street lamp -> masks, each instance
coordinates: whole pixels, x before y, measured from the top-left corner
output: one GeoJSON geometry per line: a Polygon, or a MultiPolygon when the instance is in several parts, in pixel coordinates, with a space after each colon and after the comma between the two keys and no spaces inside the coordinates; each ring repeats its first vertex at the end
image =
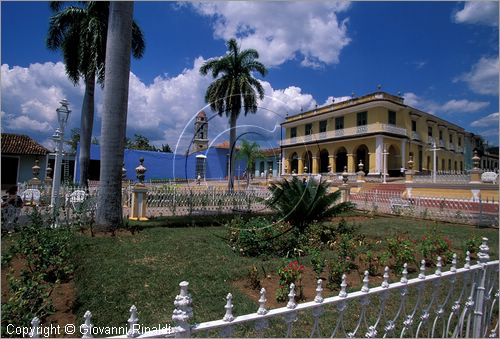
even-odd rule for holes
{"type": "Polygon", "coordinates": [[[66,99],[60,100],[61,107],[56,109],[59,126],[56,130],[52,138],[56,143],[56,149],[53,180],[51,199],[51,206],[54,212],[55,217],[58,206],[61,175],[61,164],[63,151],[64,137],[64,130],[68,120],[71,111],[68,107],[69,103],[66,99]]]}

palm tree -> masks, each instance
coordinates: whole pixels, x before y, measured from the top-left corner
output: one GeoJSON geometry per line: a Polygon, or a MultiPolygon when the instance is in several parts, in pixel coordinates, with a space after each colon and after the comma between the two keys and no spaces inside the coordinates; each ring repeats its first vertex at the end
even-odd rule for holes
{"type": "Polygon", "coordinates": [[[212,78],[217,79],[208,86],[205,96],[205,101],[209,104],[211,109],[216,112],[221,116],[224,114],[229,118],[230,132],[230,151],[228,181],[228,189],[233,191],[234,183],[234,167],[235,153],[234,148],[236,140],[236,123],[242,108],[245,115],[249,112],[256,113],[257,109],[257,100],[256,91],[260,100],[264,98],[264,90],[259,81],[252,76],[252,72],[256,71],[263,76],[267,75],[267,70],[265,66],[257,60],[259,56],[258,52],[253,49],[246,49],[241,51],[235,39],[230,39],[227,43],[228,53],[224,56],[209,60],[200,68],[200,73],[205,76],[211,70],[212,78]]]}
{"type": "Polygon", "coordinates": [[[122,168],[124,153],[124,144],[126,133],[126,128],[129,82],[132,32],[133,2],[123,1],[114,1],[110,3],[109,14],[109,21],[107,34],[104,87],[103,110],[101,130],[101,154],[100,179],[96,218],[96,227],[101,230],[113,230],[122,224],[121,184],[122,168]]]}
{"type": "Polygon", "coordinates": [[[341,196],[340,190],[333,192],[328,192],[330,184],[325,181],[317,180],[310,178],[309,182],[301,181],[296,176],[289,180],[285,179],[280,182],[271,184],[270,189],[272,196],[267,202],[268,206],[278,212],[279,216],[290,223],[296,231],[301,234],[305,233],[310,223],[315,220],[320,220],[353,209],[354,205],[349,202],[337,203],[341,196]]]}
{"type": "MultiPolygon", "coordinates": [[[[104,83],[105,69],[105,54],[109,9],[109,2],[99,1],[89,2],[83,7],[71,5],[63,9],[63,2],[52,1],[49,6],[55,14],[50,18],[48,34],[46,43],[49,49],[62,51],[67,75],[76,86],[81,78],[85,83],[85,92],[81,110],[80,143],[79,161],[80,165],[80,184],[87,186],[88,172],[90,158],[90,149],[94,116],[94,94],[96,78],[101,87],[104,83]]],[[[143,34],[138,25],[134,21],[132,39],[132,53],[135,58],[142,58],[145,47],[143,34]]]]}
{"type": "Polygon", "coordinates": [[[264,155],[260,149],[260,145],[255,142],[248,142],[247,140],[243,140],[237,154],[237,157],[246,159],[247,163],[246,169],[246,173],[247,187],[249,187],[250,181],[250,174],[252,170],[253,165],[257,159],[264,159],[264,155]]]}

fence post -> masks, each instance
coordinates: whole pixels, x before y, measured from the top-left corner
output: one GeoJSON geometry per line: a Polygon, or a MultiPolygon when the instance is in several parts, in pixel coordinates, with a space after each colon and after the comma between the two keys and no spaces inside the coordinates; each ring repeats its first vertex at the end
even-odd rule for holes
{"type": "Polygon", "coordinates": [[[478,262],[481,266],[481,270],[479,272],[477,285],[474,306],[475,304],[474,314],[473,333],[473,337],[478,338],[482,337],[483,327],[483,308],[485,289],[485,284],[487,269],[486,264],[489,259],[489,248],[487,244],[488,238],[483,237],[481,246],[479,248],[478,258],[478,262]]]}
{"type": "Polygon", "coordinates": [[[188,287],[189,283],[186,281],[184,281],[179,284],[180,288],[180,294],[176,296],[174,303],[175,307],[176,307],[173,312],[172,319],[176,323],[175,334],[176,337],[191,337],[189,319],[192,319],[193,313],[191,306],[192,301],[191,297],[188,293],[188,287]]]}
{"type": "Polygon", "coordinates": [[[31,322],[32,328],[29,334],[29,337],[32,338],[40,338],[40,321],[38,317],[34,317],[31,322]]]}

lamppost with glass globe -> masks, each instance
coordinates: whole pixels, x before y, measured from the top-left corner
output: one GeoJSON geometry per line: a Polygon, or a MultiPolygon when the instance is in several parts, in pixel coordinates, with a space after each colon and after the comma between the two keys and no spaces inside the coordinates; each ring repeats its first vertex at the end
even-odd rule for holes
{"type": "Polygon", "coordinates": [[[59,126],[56,130],[52,138],[56,143],[56,149],[52,188],[51,201],[50,205],[53,209],[54,215],[57,210],[59,201],[59,195],[61,176],[61,165],[63,153],[64,135],[64,131],[71,111],[68,107],[69,103],[66,99],[60,100],[61,107],[56,109],[59,126]]]}

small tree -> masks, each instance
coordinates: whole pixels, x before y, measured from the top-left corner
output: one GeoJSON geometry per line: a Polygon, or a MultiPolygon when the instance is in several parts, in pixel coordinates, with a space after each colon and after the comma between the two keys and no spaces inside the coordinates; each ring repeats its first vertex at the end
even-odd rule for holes
{"type": "Polygon", "coordinates": [[[237,154],[237,158],[242,159],[240,158],[246,159],[247,163],[246,168],[246,174],[247,188],[250,184],[250,174],[252,170],[253,165],[257,159],[264,159],[264,155],[260,149],[260,145],[255,142],[250,142],[244,139],[241,144],[240,148],[237,154]]]}
{"type": "Polygon", "coordinates": [[[272,197],[267,203],[269,207],[275,210],[286,221],[287,221],[301,234],[305,233],[309,224],[315,220],[320,220],[355,208],[351,202],[337,203],[341,195],[340,191],[329,193],[328,190],[330,185],[326,181],[316,180],[310,177],[309,182],[301,181],[297,177],[293,177],[291,181],[286,179],[280,182],[271,184],[270,189],[272,197]]]}

